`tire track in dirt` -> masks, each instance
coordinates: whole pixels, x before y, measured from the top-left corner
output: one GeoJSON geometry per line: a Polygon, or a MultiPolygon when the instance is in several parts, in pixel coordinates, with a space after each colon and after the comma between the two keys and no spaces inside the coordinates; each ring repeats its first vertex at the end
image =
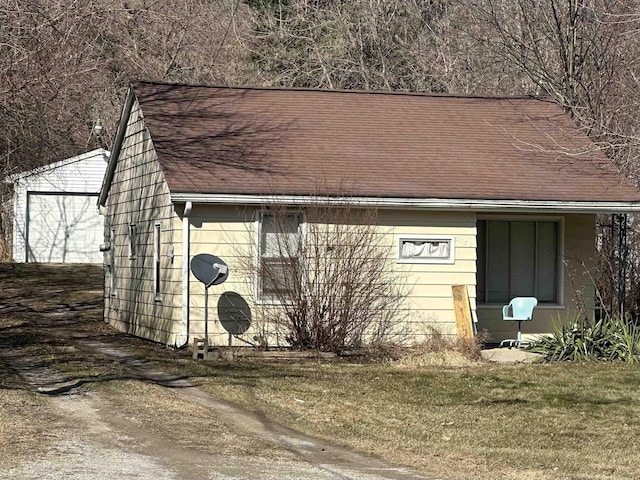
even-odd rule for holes
{"type": "Polygon", "coordinates": [[[372,457],[354,452],[302,434],[213,397],[202,391],[185,379],[154,370],[150,365],[116,346],[98,341],[83,335],[75,335],[69,329],[69,322],[58,322],[66,315],[74,315],[66,308],[40,314],[37,327],[63,344],[72,345],[123,365],[128,377],[168,388],[184,402],[186,412],[189,404],[197,404],[211,412],[212,416],[223,419],[238,436],[253,437],[271,446],[269,455],[238,456],[225,454],[217,455],[191,448],[186,448],[123,415],[98,393],[85,391],[83,384],[89,380],[70,380],[50,365],[46,358],[39,357],[36,350],[0,342],[0,357],[16,371],[34,391],[47,396],[52,407],[66,427],[57,432],[51,432],[54,446],[47,454],[20,467],[0,473],[0,479],[30,480],[53,478],[95,479],[188,480],[195,478],[224,479],[265,479],[295,478],[314,480],[344,479],[363,480],[404,480],[425,479],[403,467],[392,466],[372,457]]]}

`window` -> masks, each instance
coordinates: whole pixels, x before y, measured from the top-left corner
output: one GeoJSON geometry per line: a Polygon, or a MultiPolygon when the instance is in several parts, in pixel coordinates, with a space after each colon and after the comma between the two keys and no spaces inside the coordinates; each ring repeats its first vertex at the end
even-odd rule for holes
{"type": "Polygon", "coordinates": [[[153,275],[154,283],[154,299],[157,301],[161,300],[160,272],[161,242],[161,224],[157,222],[154,226],[154,238],[153,242],[154,248],[154,259],[153,257],[154,267],[153,275]]]}
{"type": "Polygon", "coordinates": [[[109,241],[110,243],[109,257],[110,267],[110,295],[115,296],[116,294],[115,287],[116,289],[116,268],[115,264],[116,260],[115,250],[116,246],[115,242],[116,236],[115,229],[111,228],[110,231],[109,241]]]}
{"type": "Polygon", "coordinates": [[[258,237],[258,263],[257,296],[259,300],[280,300],[290,294],[294,289],[297,270],[299,266],[299,256],[301,252],[302,234],[302,214],[293,212],[275,213],[261,212],[259,216],[258,237]]]}
{"type": "Polygon", "coordinates": [[[454,256],[455,250],[454,238],[450,236],[449,237],[435,236],[412,236],[410,237],[400,237],[398,240],[398,253],[397,258],[399,263],[444,263],[453,264],[455,260],[454,256]]]}
{"type": "Polygon", "coordinates": [[[135,259],[136,257],[137,234],[136,223],[129,223],[129,259],[135,259]]]}
{"type": "Polygon", "coordinates": [[[506,304],[511,298],[519,296],[535,296],[540,303],[559,304],[559,266],[560,222],[553,221],[516,220],[512,221],[496,220],[478,220],[478,244],[477,291],[479,303],[496,304],[506,304]]]}

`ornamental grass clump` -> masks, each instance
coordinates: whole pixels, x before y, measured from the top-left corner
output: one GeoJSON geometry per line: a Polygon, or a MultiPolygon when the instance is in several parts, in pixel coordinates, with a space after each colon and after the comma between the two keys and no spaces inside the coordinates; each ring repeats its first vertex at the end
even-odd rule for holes
{"type": "Polygon", "coordinates": [[[594,322],[586,319],[579,319],[570,323],[565,322],[555,325],[551,334],[540,338],[532,346],[532,351],[542,353],[545,361],[592,361],[596,360],[613,361],[623,361],[629,363],[640,363],[640,326],[628,319],[607,316],[594,322]]]}

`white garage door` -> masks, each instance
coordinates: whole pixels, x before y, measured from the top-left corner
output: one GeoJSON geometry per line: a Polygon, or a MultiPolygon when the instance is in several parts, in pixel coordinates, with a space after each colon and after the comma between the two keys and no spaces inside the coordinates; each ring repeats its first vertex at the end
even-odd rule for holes
{"type": "Polygon", "coordinates": [[[98,250],[103,238],[103,218],[98,214],[96,205],[97,201],[97,195],[50,194],[28,193],[27,246],[27,262],[94,263],[102,263],[103,254],[98,250]]]}

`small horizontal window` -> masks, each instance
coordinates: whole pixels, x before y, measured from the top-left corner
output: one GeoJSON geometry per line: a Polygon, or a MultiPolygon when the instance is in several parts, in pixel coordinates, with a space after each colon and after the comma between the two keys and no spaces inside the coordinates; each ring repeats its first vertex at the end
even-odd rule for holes
{"type": "Polygon", "coordinates": [[[411,237],[400,237],[398,240],[398,251],[397,258],[399,263],[447,263],[452,264],[455,260],[454,256],[455,252],[454,237],[424,236],[413,236],[411,237]]]}

